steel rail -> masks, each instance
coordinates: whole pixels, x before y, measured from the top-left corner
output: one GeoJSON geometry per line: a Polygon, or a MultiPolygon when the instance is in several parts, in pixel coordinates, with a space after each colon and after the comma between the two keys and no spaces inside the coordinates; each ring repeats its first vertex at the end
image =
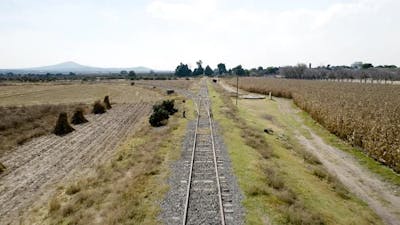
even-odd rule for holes
{"type": "Polygon", "coordinates": [[[190,168],[188,181],[187,188],[186,198],[185,205],[183,220],[183,225],[186,225],[189,205],[190,192],[192,176],[194,160],[195,151],[197,144],[197,135],[199,122],[200,116],[201,98],[199,98],[199,103],[197,106],[197,113],[198,111],[196,125],[195,130],[193,143],[192,154],[190,164],[190,168]]]}
{"type": "MultiPolygon", "coordinates": [[[[197,108],[197,118],[195,131],[194,136],[192,152],[190,164],[190,168],[188,181],[186,194],[186,198],[183,219],[183,225],[187,224],[189,206],[190,196],[191,184],[192,180],[193,168],[195,157],[195,152],[197,145],[197,137],[198,129],[200,118],[200,108],[203,102],[204,107],[206,107],[207,114],[209,123],[210,134],[211,138],[211,144],[213,155],[213,160],[215,167],[215,172],[217,188],[218,193],[219,211],[221,221],[221,225],[225,225],[225,218],[223,205],[222,198],[220,182],[218,170],[218,165],[217,161],[215,145],[213,128],[213,124],[211,116],[209,99],[207,100],[202,100],[202,96],[199,96],[199,101],[198,106],[195,101],[197,108]]],[[[207,97],[208,99],[208,89],[206,89],[207,97]]]]}
{"type": "MultiPolygon", "coordinates": [[[[221,225],[225,225],[225,218],[223,206],[221,190],[220,182],[219,178],[218,167],[216,156],[216,152],[215,147],[214,140],[213,125],[211,117],[209,101],[207,101],[207,111],[210,125],[210,129],[212,146],[213,154],[214,158],[215,170],[216,179],[218,192],[218,196],[220,209],[221,225]]],[[[207,91],[208,93],[208,88],[207,91]]]]}

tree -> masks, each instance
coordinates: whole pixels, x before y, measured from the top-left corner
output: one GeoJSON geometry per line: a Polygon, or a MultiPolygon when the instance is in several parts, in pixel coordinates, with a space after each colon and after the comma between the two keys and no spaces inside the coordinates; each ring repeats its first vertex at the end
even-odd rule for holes
{"type": "Polygon", "coordinates": [[[123,75],[127,75],[129,73],[125,70],[123,70],[119,72],[121,73],[119,74],[123,75]]]}
{"type": "Polygon", "coordinates": [[[132,76],[136,76],[136,75],[135,71],[131,70],[133,71],[129,71],[128,75],[131,77],[132,76]]]}
{"type": "Polygon", "coordinates": [[[361,68],[363,69],[367,69],[375,67],[370,63],[365,63],[363,64],[362,64],[361,68]]]}
{"type": "Polygon", "coordinates": [[[205,71],[205,75],[208,76],[212,76],[213,75],[213,71],[209,65],[207,65],[205,71]]]}
{"type": "Polygon", "coordinates": [[[225,64],[221,63],[217,65],[218,69],[218,74],[221,75],[227,73],[226,67],[225,64]]]}
{"type": "Polygon", "coordinates": [[[128,77],[130,80],[134,80],[136,78],[136,74],[135,71],[129,71],[128,76],[128,77]]]}
{"type": "Polygon", "coordinates": [[[192,75],[192,71],[189,68],[187,64],[180,63],[180,65],[178,65],[175,71],[175,76],[180,77],[187,77],[192,75]]]}
{"type": "Polygon", "coordinates": [[[246,71],[243,69],[241,65],[238,65],[238,66],[232,69],[232,70],[235,75],[242,76],[246,75],[246,71]]]}
{"type": "Polygon", "coordinates": [[[202,61],[200,60],[197,62],[196,63],[198,67],[193,71],[193,75],[196,76],[202,75],[204,74],[204,70],[202,66],[202,61]]]}
{"type": "Polygon", "coordinates": [[[279,70],[279,68],[277,67],[267,67],[266,70],[266,74],[278,74],[279,70]]]}

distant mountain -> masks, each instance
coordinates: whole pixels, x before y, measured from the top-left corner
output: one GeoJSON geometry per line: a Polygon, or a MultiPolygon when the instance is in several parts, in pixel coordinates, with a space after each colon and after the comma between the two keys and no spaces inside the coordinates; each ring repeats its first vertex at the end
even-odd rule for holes
{"type": "Polygon", "coordinates": [[[98,73],[103,74],[114,73],[118,73],[123,70],[130,71],[134,71],[137,73],[149,73],[152,69],[145,67],[138,67],[116,68],[104,68],[87,66],[83,65],[70,61],[54,65],[39,67],[30,68],[16,69],[0,69],[0,73],[10,73],[8,72],[24,74],[33,73],[40,73],[38,74],[47,73],[63,73],[63,74],[71,72],[79,74],[96,74],[98,73]]]}

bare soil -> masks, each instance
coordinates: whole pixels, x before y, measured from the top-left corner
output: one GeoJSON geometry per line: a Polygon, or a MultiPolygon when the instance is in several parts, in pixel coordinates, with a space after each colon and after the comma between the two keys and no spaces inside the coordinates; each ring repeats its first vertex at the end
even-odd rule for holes
{"type": "Polygon", "coordinates": [[[88,172],[97,165],[110,157],[113,151],[118,145],[122,141],[140,127],[146,115],[150,113],[151,105],[146,103],[138,103],[134,104],[125,104],[117,105],[106,113],[101,115],[91,115],[86,118],[91,122],[73,127],[77,130],[72,133],[62,137],[54,135],[47,135],[33,140],[21,146],[11,153],[3,156],[0,160],[8,169],[0,177],[0,224],[13,224],[18,223],[18,219],[25,209],[32,205],[34,201],[50,195],[55,188],[55,184],[60,181],[69,177],[75,177],[88,172]]]}

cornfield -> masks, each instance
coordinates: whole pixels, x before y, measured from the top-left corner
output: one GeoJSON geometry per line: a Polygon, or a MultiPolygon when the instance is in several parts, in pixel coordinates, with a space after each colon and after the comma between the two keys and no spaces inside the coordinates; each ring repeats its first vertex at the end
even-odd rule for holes
{"type": "MultiPolygon", "coordinates": [[[[267,94],[271,91],[274,96],[281,97],[292,98],[297,105],[308,113],[318,122],[326,128],[332,133],[356,146],[361,147],[369,155],[375,159],[389,166],[400,173],[400,86],[394,85],[347,83],[343,83],[320,81],[291,80],[281,79],[255,78],[247,77],[240,79],[239,87],[245,90],[262,94],[267,94]]],[[[236,80],[227,80],[234,86],[236,86],[236,80]]]]}

